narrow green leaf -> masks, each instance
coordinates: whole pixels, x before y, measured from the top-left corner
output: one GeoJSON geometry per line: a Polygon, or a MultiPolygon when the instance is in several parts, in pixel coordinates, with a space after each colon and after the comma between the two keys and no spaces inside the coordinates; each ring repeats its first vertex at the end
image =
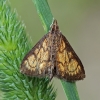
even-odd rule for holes
{"type": "Polygon", "coordinates": [[[63,86],[63,88],[65,92],[68,99],[69,100],[80,100],[79,97],[77,90],[76,84],[73,82],[72,83],[63,81],[62,79],[61,82],[63,86]]]}
{"type": "Polygon", "coordinates": [[[38,13],[43,24],[44,29],[47,33],[50,29],[50,26],[53,20],[53,15],[52,14],[49,6],[47,0],[33,0],[34,3],[36,7],[38,13]]]}

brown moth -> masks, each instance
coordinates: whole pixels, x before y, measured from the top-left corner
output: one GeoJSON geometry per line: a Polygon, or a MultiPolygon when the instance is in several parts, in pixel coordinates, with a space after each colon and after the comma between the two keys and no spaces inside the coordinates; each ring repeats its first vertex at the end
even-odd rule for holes
{"type": "Polygon", "coordinates": [[[51,80],[53,77],[54,76],[64,80],[72,82],[78,80],[83,80],[81,79],[85,78],[85,73],[84,68],[82,64],[82,63],[79,58],[76,54],[66,38],[61,32],[57,23],[57,20],[54,20],[50,30],[47,34],[43,36],[43,37],[29,52],[24,58],[21,64],[21,65],[20,69],[21,73],[25,74],[29,76],[38,77],[46,77],[46,76],[50,78],[51,80]]]}

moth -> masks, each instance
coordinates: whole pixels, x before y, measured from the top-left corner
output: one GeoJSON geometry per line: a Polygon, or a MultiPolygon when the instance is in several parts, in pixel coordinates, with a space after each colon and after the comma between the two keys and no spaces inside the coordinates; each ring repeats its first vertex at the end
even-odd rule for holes
{"type": "Polygon", "coordinates": [[[29,76],[38,77],[47,77],[51,79],[54,77],[56,77],[60,79],[64,79],[64,80],[72,82],[78,80],[83,80],[81,79],[85,78],[85,71],[83,65],[81,61],[71,46],[66,38],[61,32],[57,23],[57,20],[54,20],[51,26],[51,28],[49,32],[45,35],[43,37],[26,55],[22,61],[20,69],[20,72],[29,76]]]}

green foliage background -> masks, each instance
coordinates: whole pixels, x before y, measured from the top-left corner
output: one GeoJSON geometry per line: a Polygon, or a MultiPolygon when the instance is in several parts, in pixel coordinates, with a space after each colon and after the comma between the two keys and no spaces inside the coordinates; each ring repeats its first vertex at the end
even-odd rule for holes
{"type": "MultiPolygon", "coordinates": [[[[98,87],[100,82],[98,79],[99,79],[100,73],[100,63],[99,65],[100,57],[99,59],[100,53],[99,54],[100,49],[100,45],[99,47],[100,42],[100,38],[99,40],[100,34],[100,0],[83,0],[85,1],[79,0],[73,0],[75,1],[67,0],[48,0],[51,10],[54,16],[58,21],[60,28],[63,33],[67,38],[71,44],[74,49],[81,59],[84,65],[86,72],[87,77],[86,78],[84,81],[77,82],[77,86],[79,91],[79,93],[81,100],[99,100],[100,87],[98,87]]],[[[35,7],[32,1],[33,0],[8,0],[11,2],[11,6],[17,10],[19,16],[22,16],[18,19],[22,19],[24,22],[26,26],[26,29],[29,34],[31,37],[33,45],[42,37],[45,33],[42,26],[41,22],[38,15],[37,14],[35,7]]],[[[60,83],[58,79],[54,79],[55,85],[58,89],[58,91],[57,100],[61,100],[63,97],[63,100],[66,100],[60,83]]]]}

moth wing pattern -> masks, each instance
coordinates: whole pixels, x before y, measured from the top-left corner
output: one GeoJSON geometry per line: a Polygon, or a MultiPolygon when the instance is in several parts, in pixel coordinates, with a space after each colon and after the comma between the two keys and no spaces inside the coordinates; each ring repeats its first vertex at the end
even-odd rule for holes
{"type": "Polygon", "coordinates": [[[50,76],[50,70],[51,72],[50,68],[51,64],[50,59],[50,50],[48,46],[50,44],[49,41],[49,34],[45,34],[47,35],[43,35],[45,36],[34,46],[24,58],[21,64],[21,68],[20,69],[21,73],[25,74],[29,76],[34,76],[39,77],[37,76],[41,77],[50,76]]]}
{"type": "Polygon", "coordinates": [[[63,79],[67,81],[73,81],[80,80],[84,78],[85,78],[85,73],[84,68],[80,60],[76,54],[73,49],[70,45],[66,38],[61,33],[60,38],[60,44],[58,48],[60,49],[57,51],[56,58],[56,77],[61,78],[59,79],[63,79]]]}
{"type": "Polygon", "coordinates": [[[83,80],[81,79],[85,78],[85,73],[84,68],[81,61],[74,51],[73,49],[64,35],[60,32],[58,24],[57,25],[57,20],[54,20],[52,25],[51,26],[51,30],[44,36],[43,37],[29,52],[24,58],[21,64],[21,65],[20,69],[21,73],[31,76],[35,77],[44,77],[48,76],[51,80],[52,79],[54,75],[55,76],[66,81],[68,81],[72,82],[78,80],[83,80]]]}

